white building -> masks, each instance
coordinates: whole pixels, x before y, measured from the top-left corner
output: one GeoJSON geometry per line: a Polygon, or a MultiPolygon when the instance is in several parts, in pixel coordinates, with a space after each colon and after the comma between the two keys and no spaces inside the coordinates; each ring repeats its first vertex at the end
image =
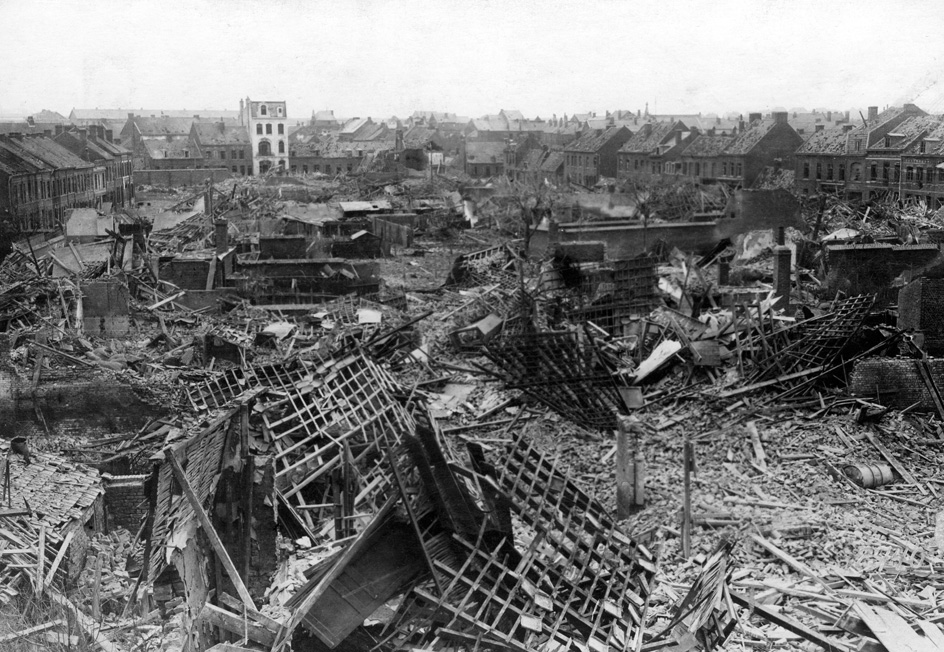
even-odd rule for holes
{"type": "Polygon", "coordinates": [[[260,174],[274,168],[288,169],[288,124],[286,101],[252,101],[247,97],[244,101],[240,99],[240,123],[247,127],[252,147],[252,174],[260,174]]]}

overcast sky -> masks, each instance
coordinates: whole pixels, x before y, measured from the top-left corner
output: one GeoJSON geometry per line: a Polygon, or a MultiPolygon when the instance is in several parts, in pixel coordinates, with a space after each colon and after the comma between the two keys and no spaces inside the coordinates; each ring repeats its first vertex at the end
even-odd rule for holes
{"type": "Polygon", "coordinates": [[[664,113],[767,111],[775,107],[824,107],[844,109],[919,99],[926,110],[944,113],[944,3],[937,1],[837,0],[800,1],[552,0],[382,0],[85,0],[0,0],[0,25],[5,26],[0,67],[0,115],[23,115],[47,108],[67,115],[71,108],[236,109],[240,98],[288,101],[289,117],[308,118],[313,109],[334,109],[336,116],[407,117],[414,109],[439,110],[474,116],[520,108],[528,117],[619,108],[664,113]]]}

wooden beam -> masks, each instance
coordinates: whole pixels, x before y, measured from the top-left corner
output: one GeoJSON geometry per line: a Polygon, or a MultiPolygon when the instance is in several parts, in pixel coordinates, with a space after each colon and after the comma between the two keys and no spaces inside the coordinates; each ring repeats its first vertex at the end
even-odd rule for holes
{"type": "Polygon", "coordinates": [[[243,582],[216,531],[210,519],[192,488],[172,449],[167,448],[165,452],[165,456],[177,481],[192,507],[211,545],[235,587],[237,592],[247,607],[257,610],[247,588],[243,582]]]}
{"type": "Polygon", "coordinates": [[[276,638],[276,633],[265,627],[249,619],[245,620],[240,616],[206,602],[199,615],[199,619],[209,624],[235,634],[241,638],[245,637],[268,648],[274,645],[276,638]]]}
{"type": "Polygon", "coordinates": [[[0,643],[10,642],[27,636],[54,628],[61,625],[66,625],[67,621],[61,619],[57,619],[46,623],[8,634],[0,636],[0,643]]]}
{"type": "Polygon", "coordinates": [[[761,604],[748,597],[734,592],[730,593],[733,602],[756,613],[766,620],[779,626],[830,652],[850,652],[851,648],[839,642],[829,638],[770,607],[761,604]]]}

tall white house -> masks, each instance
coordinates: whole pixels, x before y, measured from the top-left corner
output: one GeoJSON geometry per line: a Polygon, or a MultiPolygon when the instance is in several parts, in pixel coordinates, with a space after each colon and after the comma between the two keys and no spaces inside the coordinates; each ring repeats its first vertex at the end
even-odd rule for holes
{"type": "Polygon", "coordinates": [[[264,173],[274,168],[288,169],[288,122],[286,101],[253,101],[248,98],[240,101],[240,124],[246,125],[252,146],[252,174],[264,173]]]}

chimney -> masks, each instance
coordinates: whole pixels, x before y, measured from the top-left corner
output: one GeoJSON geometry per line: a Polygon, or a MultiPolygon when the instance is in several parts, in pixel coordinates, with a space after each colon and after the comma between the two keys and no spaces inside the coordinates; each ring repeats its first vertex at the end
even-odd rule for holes
{"type": "Polygon", "coordinates": [[[715,129],[714,127],[710,127],[707,131],[707,135],[712,137],[716,135],[715,129]]]}
{"type": "Polygon", "coordinates": [[[773,112],[772,116],[776,124],[788,124],[788,112],[773,112]]]}
{"type": "Polygon", "coordinates": [[[816,124],[814,127],[814,132],[819,132],[824,130],[825,126],[826,125],[820,124],[816,124]]]}
{"type": "Polygon", "coordinates": [[[871,121],[878,117],[878,106],[868,106],[868,120],[871,121]]]}
{"type": "Polygon", "coordinates": [[[845,111],[844,118],[845,122],[850,122],[850,111],[846,110],[848,111],[845,111]]]}
{"type": "Polygon", "coordinates": [[[758,112],[749,113],[748,120],[748,124],[753,124],[753,123],[762,119],[762,114],[758,112]]]}
{"type": "Polygon", "coordinates": [[[849,124],[843,124],[843,130],[844,132],[848,132],[852,130],[854,126],[855,125],[849,124]]]}
{"type": "Polygon", "coordinates": [[[128,118],[129,120],[133,120],[135,116],[135,115],[133,112],[129,112],[128,114],[128,118]]]}
{"type": "Polygon", "coordinates": [[[61,124],[56,124],[54,127],[54,132],[55,136],[57,136],[65,132],[65,126],[61,124]]]}
{"type": "Polygon", "coordinates": [[[226,253],[229,247],[228,238],[228,222],[224,219],[218,219],[214,221],[215,232],[216,254],[219,255],[226,253]]]}
{"type": "Polygon", "coordinates": [[[831,122],[832,120],[832,111],[828,111],[827,114],[827,122],[831,122]]]}
{"type": "Polygon", "coordinates": [[[745,129],[745,123],[743,119],[738,120],[738,133],[743,133],[745,129]]]}
{"type": "Polygon", "coordinates": [[[403,129],[397,129],[395,133],[395,151],[401,151],[404,149],[403,136],[403,129]]]}

